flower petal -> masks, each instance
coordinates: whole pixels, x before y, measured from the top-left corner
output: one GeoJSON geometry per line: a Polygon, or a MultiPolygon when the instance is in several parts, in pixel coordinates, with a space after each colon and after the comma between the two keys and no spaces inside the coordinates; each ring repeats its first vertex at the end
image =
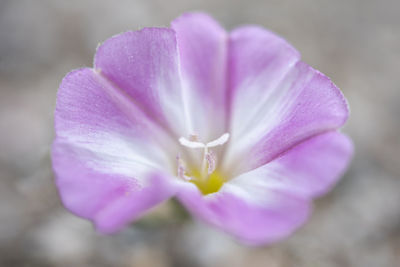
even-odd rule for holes
{"type": "Polygon", "coordinates": [[[351,141],[345,136],[337,132],[329,132],[311,138],[294,147],[278,158],[271,162],[254,170],[244,173],[224,184],[219,192],[204,196],[193,185],[187,185],[179,191],[178,196],[181,201],[194,215],[207,222],[224,230],[242,240],[251,244],[264,244],[276,241],[287,236],[300,226],[307,219],[310,209],[311,198],[327,192],[342,174],[352,154],[353,148],[351,141]]]}
{"type": "Polygon", "coordinates": [[[161,165],[165,164],[166,156],[163,151],[167,149],[174,149],[176,145],[170,138],[158,125],[154,123],[122,92],[97,72],[91,69],[86,68],[73,71],[66,75],[59,88],[55,113],[55,122],[56,138],[74,144],[108,154],[113,154],[127,157],[132,156],[143,160],[148,159],[161,165]]]}
{"type": "Polygon", "coordinates": [[[181,92],[180,77],[178,66],[178,56],[175,33],[173,30],[165,28],[146,28],[139,31],[126,32],[115,36],[107,40],[98,48],[94,62],[95,68],[101,70],[101,73],[116,85],[134,101],[136,105],[157,122],[176,134],[181,134],[187,132],[181,92]]]}
{"type": "MultiPolygon", "coordinates": [[[[283,238],[289,235],[302,224],[307,219],[310,208],[310,203],[308,199],[286,192],[253,186],[249,183],[245,188],[232,184],[226,183],[219,192],[204,196],[199,191],[193,184],[187,184],[182,188],[178,194],[178,198],[187,209],[194,215],[200,219],[223,230],[244,242],[255,245],[262,244],[267,244],[283,238]]],[[[261,179],[264,177],[255,177],[261,179]]]]}
{"type": "Polygon", "coordinates": [[[229,75],[229,96],[231,99],[231,127],[235,136],[240,137],[250,129],[256,122],[258,125],[260,120],[267,115],[260,111],[265,106],[271,106],[275,100],[279,100],[274,95],[275,91],[281,91],[280,83],[300,59],[300,54],[284,40],[275,34],[265,29],[255,26],[244,26],[234,30],[230,35],[229,44],[229,63],[228,67],[229,75]]]}
{"type": "Polygon", "coordinates": [[[154,176],[169,168],[170,163],[162,148],[171,147],[166,135],[158,126],[153,123],[120,92],[97,72],[87,68],[73,71],[63,79],[58,92],[55,119],[56,138],[52,151],[53,167],[56,174],[57,185],[65,206],[78,215],[94,220],[99,226],[100,230],[109,231],[114,230],[150,206],[168,195],[160,192],[159,196],[155,195],[143,196],[149,199],[143,202],[148,204],[139,207],[134,203],[126,207],[128,213],[114,214],[115,218],[108,218],[102,214],[115,212],[121,205],[112,208],[114,204],[131,198],[153,188],[160,190],[158,185],[152,180],[154,176]],[[115,220],[112,224],[107,220],[115,220]]]}
{"type": "Polygon", "coordinates": [[[297,145],[276,159],[258,168],[243,174],[228,182],[243,188],[248,184],[262,188],[271,188],[307,197],[315,197],[326,193],[342,175],[353,153],[353,146],[351,141],[347,136],[335,131],[318,135],[308,139],[297,145]]]}
{"type": "Polygon", "coordinates": [[[101,168],[95,168],[98,163],[113,165],[113,161],[106,162],[102,155],[96,155],[88,151],[57,141],[53,145],[52,155],[53,161],[53,166],[56,176],[56,183],[64,206],[74,213],[82,217],[92,220],[100,232],[107,233],[115,232],[144,213],[147,210],[170,197],[175,193],[172,184],[168,183],[168,177],[163,177],[162,173],[156,169],[136,162],[131,162],[130,166],[136,174],[131,176],[126,175],[124,171],[120,171],[111,168],[105,171],[101,168]]]}
{"type": "Polygon", "coordinates": [[[298,63],[296,66],[295,76],[299,75],[291,85],[290,93],[287,99],[290,102],[284,101],[278,103],[282,109],[275,110],[273,114],[281,118],[280,122],[272,129],[264,134],[255,144],[250,152],[253,157],[255,165],[252,166],[258,166],[269,161],[286,150],[306,139],[312,136],[325,132],[339,128],[344,124],[348,117],[348,106],[344,97],[338,88],[325,76],[321,73],[313,69],[304,63],[298,63]],[[303,78],[310,75],[309,81],[305,84],[303,78]]]}
{"type": "Polygon", "coordinates": [[[231,144],[235,144],[228,151],[226,162],[234,162],[236,174],[256,168],[270,161],[277,156],[301,141],[320,133],[338,128],[344,124],[348,116],[348,109],[346,101],[338,88],[325,76],[299,60],[299,53],[281,38],[263,29],[249,26],[237,29],[231,34],[230,45],[230,63],[231,123],[231,144]],[[245,161],[234,155],[250,155],[245,161]]]}
{"type": "Polygon", "coordinates": [[[191,123],[191,133],[196,134],[205,142],[215,139],[225,132],[226,126],[226,76],[227,44],[228,36],[225,30],[212,18],[206,14],[202,13],[187,13],[172,21],[171,26],[176,33],[179,52],[182,78],[182,86],[185,103],[191,123]]]}

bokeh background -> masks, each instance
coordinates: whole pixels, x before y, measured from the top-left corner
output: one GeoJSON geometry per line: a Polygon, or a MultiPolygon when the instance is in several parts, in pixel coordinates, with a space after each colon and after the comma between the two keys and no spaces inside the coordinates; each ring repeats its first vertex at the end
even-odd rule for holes
{"type": "Polygon", "coordinates": [[[390,1],[349,0],[345,1],[317,0],[296,1],[226,0],[154,0],[91,1],[75,0],[0,0],[0,266],[155,266],[183,267],[188,266],[219,266],[340,267],[352,266],[369,267],[400,267],[400,3],[396,0],[390,1]],[[53,113],[57,88],[64,75],[73,68],[90,65],[98,43],[119,32],[149,26],[168,26],[170,21],[181,13],[189,10],[202,10],[210,13],[229,29],[243,23],[260,24],[278,33],[294,45],[302,54],[304,61],[325,73],[342,89],[350,103],[352,115],[344,130],[353,138],[356,149],[355,157],[346,175],[331,193],[315,202],[315,210],[309,222],[291,237],[272,246],[255,248],[242,246],[227,236],[198,222],[177,223],[170,205],[162,205],[149,216],[155,219],[132,226],[113,236],[101,236],[94,231],[90,223],[68,213],[61,205],[53,181],[49,152],[53,136],[53,113]]]}

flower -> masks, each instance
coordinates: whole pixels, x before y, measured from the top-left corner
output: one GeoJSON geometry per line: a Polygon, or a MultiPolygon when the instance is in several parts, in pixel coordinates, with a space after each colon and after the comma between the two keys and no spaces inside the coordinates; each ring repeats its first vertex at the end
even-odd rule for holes
{"type": "Polygon", "coordinates": [[[139,217],[150,208],[172,197],[176,197],[195,217],[217,227],[249,244],[266,244],[286,237],[305,222],[309,213],[312,199],[327,192],[344,172],[353,151],[351,140],[337,131],[348,118],[348,106],[340,90],[325,76],[301,61],[299,53],[282,38],[258,26],[243,26],[228,33],[208,15],[201,13],[188,13],[174,20],[170,28],[150,28],[122,33],[107,40],[97,48],[93,68],[81,68],[67,74],[59,88],[55,113],[55,126],[56,136],[52,149],[52,159],[58,188],[64,206],[77,215],[92,220],[99,232],[112,233],[139,217]]]}

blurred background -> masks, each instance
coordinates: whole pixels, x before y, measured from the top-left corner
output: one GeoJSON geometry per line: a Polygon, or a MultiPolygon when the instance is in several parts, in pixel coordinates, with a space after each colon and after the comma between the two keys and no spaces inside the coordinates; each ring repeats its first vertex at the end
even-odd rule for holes
{"type": "MultiPolygon", "coordinates": [[[[0,0],[0,266],[174,266],[209,266],[344,267],[348,266],[395,267],[400,265],[400,2],[356,0],[341,1],[321,0],[292,1],[230,0],[154,0],[87,1],[79,0],[0,0]],[[138,224],[112,236],[102,236],[96,233],[89,222],[78,218],[67,212],[61,205],[53,181],[49,152],[53,136],[53,113],[57,88],[64,75],[72,69],[83,66],[91,66],[94,53],[98,43],[117,33],[147,26],[168,26],[170,21],[183,12],[191,10],[202,10],[210,13],[228,29],[245,23],[259,24],[276,32],[295,46],[302,54],[303,60],[329,76],[343,91],[350,103],[352,115],[344,130],[353,138],[356,148],[355,157],[346,175],[331,193],[315,202],[315,211],[307,224],[288,239],[267,247],[251,248],[240,245],[229,237],[198,222],[180,224],[173,221],[164,225],[138,224]]],[[[171,207],[167,204],[158,208],[153,215],[168,218],[171,207]]]]}

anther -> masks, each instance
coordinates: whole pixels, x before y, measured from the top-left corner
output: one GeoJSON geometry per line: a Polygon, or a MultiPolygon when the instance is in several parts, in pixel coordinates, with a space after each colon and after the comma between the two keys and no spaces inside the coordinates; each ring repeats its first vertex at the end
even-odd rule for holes
{"type": "Polygon", "coordinates": [[[177,175],[178,177],[187,181],[193,180],[192,179],[192,178],[185,175],[186,169],[184,165],[185,165],[183,161],[178,154],[176,158],[177,162],[177,175]]]}
{"type": "Polygon", "coordinates": [[[206,158],[208,165],[208,175],[209,175],[215,171],[216,167],[216,158],[215,154],[211,151],[210,151],[206,154],[206,158]]]}
{"type": "Polygon", "coordinates": [[[190,134],[189,137],[190,142],[191,141],[196,141],[194,142],[199,141],[198,136],[195,134],[190,134]]]}

